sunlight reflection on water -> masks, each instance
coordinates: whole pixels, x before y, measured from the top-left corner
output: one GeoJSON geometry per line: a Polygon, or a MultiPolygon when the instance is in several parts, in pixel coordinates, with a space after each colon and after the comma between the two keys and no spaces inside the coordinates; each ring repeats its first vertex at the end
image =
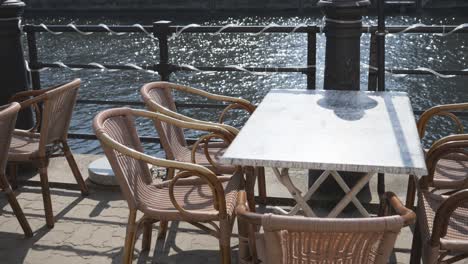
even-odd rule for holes
{"type": "MultiPolygon", "coordinates": [[[[186,64],[198,66],[217,66],[234,65],[260,67],[269,66],[306,66],[306,34],[262,34],[257,36],[246,34],[197,34],[182,34],[170,42],[170,62],[176,64],[186,64]]],[[[43,62],[87,63],[118,64],[133,63],[139,65],[157,63],[159,55],[157,41],[139,33],[134,33],[120,36],[98,33],[87,36],[67,33],[57,36],[45,33],[37,34],[39,53],[39,60],[43,62]]],[[[424,34],[408,34],[387,37],[386,52],[386,67],[391,68],[412,68],[421,67],[457,70],[467,68],[466,57],[468,53],[468,35],[456,34],[446,37],[424,34]]],[[[216,93],[242,97],[258,104],[270,88],[287,88],[302,89],[306,88],[306,76],[299,73],[275,73],[262,76],[239,72],[211,73],[179,72],[170,76],[172,81],[192,86],[216,93]]],[[[41,72],[43,87],[78,77],[84,81],[80,93],[80,99],[127,100],[139,100],[139,89],[144,83],[157,80],[159,76],[146,73],[131,71],[103,72],[99,70],[75,71],[55,69],[41,72]]],[[[403,77],[387,75],[387,90],[405,91],[409,93],[414,109],[425,109],[436,104],[468,101],[464,77],[442,79],[431,76],[416,75],[403,77]]],[[[321,17],[265,17],[249,16],[238,18],[230,18],[215,20],[174,20],[175,24],[182,25],[193,23],[205,25],[225,25],[229,24],[252,25],[266,25],[273,23],[280,25],[321,24],[321,17]]],[[[112,106],[86,105],[77,105],[71,127],[71,132],[92,133],[91,120],[97,112],[112,106]]],[[[387,18],[387,25],[407,25],[415,23],[457,25],[465,22],[462,17],[431,17],[413,18],[404,16],[387,18]]],[[[317,37],[317,88],[323,87],[323,77],[325,50],[325,37],[320,33],[317,37]]],[[[72,140],[72,147],[75,151],[83,153],[99,153],[100,149],[97,141],[72,140]]],[[[449,121],[441,118],[430,131],[429,141],[453,131],[449,121]]],[[[85,20],[73,20],[77,24],[131,24],[143,22],[130,20],[89,19],[85,20]]],[[[217,110],[182,109],[182,113],[199,118],[214,120],[217,110]]],[[[369,57],[369,34],[363,34],[361,44],[361,62],[368,63],[369,57]]],[[[42,19],[25,21],[29,23],[69,24],[69,19],[42,19]]],[[[141,121],[140,131],[142,135],[155,136],[155,131],[149,122],[141,121]]],[[[367,68],[361,68],[361,82],[363,89],[367,89],[367,68]]],[[[246,120],[241,113],[234,113],[232,124],[237,125],[246,120]]],[[[151,153],[161,153],[158,145],[150,144],[146,146],[151,153]]],[[[364,24],[377,24],[374,17],[366,17],[364,24]]],[[[178,100],[189,100],[193,102],[199,99],[178,95],[178,100]]],[[[188,132],[188,136],[195,136],[194,132],[188,132]]]]}

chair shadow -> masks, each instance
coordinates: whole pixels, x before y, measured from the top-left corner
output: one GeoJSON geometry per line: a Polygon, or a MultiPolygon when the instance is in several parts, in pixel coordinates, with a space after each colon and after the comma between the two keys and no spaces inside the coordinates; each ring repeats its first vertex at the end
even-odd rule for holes
{"type": "MultiPolygon", "coordinates": [[[[195,228],[188,230],[180,227],[178,222],[175,221],[170,223],[165,239],[156,239],[156,235],[154,238],[156,240],[153,251],[153,257],[149,256],[149,252],[144,252],[137,256],[136,263],[141,264],[148,263],[148,262],[160,264],[190,263],[197,264],[216,263],[220,263],[220,254],[216,244],[213,250],[207,249],[195,249],[185,250],[179,247],[176,243],[176,238],[179,233],[188,231],[192,233],[206,234],[206,233],[195,228]]],[[[237,263],[237,246],[232,246],[231,255],[232,263],[237,263]]],[[[141,246],[137,244],[135,247],[135,256],[141,246]]],[[[195,238],[196,241],[201,238],[195,238]]]]}
{"type": "MultiPolygon", "coordinates": [[[[49,228],[45,224],[45,218],[44,213],[40,211],[32,213],[26,211],[25,215],[28,220],[34,217],[43,220],[43,225],[37,229],[33,230],[33,237],[29,238],[25,238],[20,227],[16,233],[10,232],[0,232],[0,255],[2,255],[2,243],[8,243],[16,246],[12,249],[14,253],[14,261],[10,260],[9,264],[17,264],[24,263],[28,254],[33,249],[37,251],[58,250],[66,252],[72,252],[80,257],[105,256],[119,260],[115,263],[121,263],[121,256],[122,247],[118,246],[103,252],[99,252],[92,250],[86,250],[80,249],[71,245],[45,245],[40,243],[41,239],[54,230],[49,228]]],[[[90,196],[82,197],[80,191],[57,189],[51,189],[51,194],[56,197],[75,197],[75,199],[69,203],[61,210],[54,211],[56,222],[61,221],[79,221],[85,224],[90,223],[110,225],[124,225],[121,222],[93,219],[93,217],[97,216],[104,210],[110,207],[109,202],[123,199],[119,192],[111,192],[107,191],[103,194],[93,189],[90,190],[90,196]],[[98,201],[97,205],[91,210],[88,218],[75,217],[66,215],[71,211],[85,199],[98,201]]],[[[17,197],[24,193],[34,193],[41,194],[40,188],[35,188],[27,186],[23,186],[16,190],[17,197]]],[[[0,215],[8,215],[15,218],[15,216],[11,210],[6,211],[4,208],[8,205],[7,199],[0,199],[0,215]]]]}

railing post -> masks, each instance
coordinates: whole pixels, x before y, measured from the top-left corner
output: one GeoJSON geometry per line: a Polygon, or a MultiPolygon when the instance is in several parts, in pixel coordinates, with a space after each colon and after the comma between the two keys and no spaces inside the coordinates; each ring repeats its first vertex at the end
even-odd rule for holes
{"type": "Polygon", "coordinates": [[[155,65],[155,69],[159,74],[162,81],[168,81],[171,73],[169,62],[169,55],[168,38],[170,34],[170,29],[171,21],[159,21],[154,23],[153,24],[153,32],[154,36],[158,38],[159,46],[159,55],[160,53],[159,64],[155,65]]]}
{"type": "MultiPolygon", "coordinates": [[[[6,104],[11,96],[20,91],[28,90],[28,76],[26,68],[21,38],[20,20],[25,6],[24,2],[11,0],[4,1],[0,0],[0,88],[0,105],[6,104]]],[[[30,128],[33,124],[31,111],[22,111],[19,115],[17,121],[17,127],[25,129],[30,128]]]]}
{"type": "MultiPolygon", "coordinates": [[[[377,0],[378,20],[378,29],[376,34],[377,36],[377,62],[378,72],[377,70],[378,78],[378,91],[385,91],[385,37],[386,33],[385,24],[385,13],[384,8],[385,4],[385,0],[377,0]]],[[[385,192],[385,175],[382,173],[378,173],[378,193],[380,198],[385,192]]]]}
{"type": "MultiPolygon", "coordinates": [[[[28,53],[29,55],[29,65],[30,69],[37,69],[38,63],[38,55],[36,37],[36,33],[34,32],[27,32],[28,53]]],[[[31,75],[32,85],[33,90],[38,90],[41,88],[40,73],[37,71],[31,71],[31,75]]]]}
{"type": "MultiPolygon", "coordinates": [[[[320,0],[317,5],[320,6],[325,16],[325,27],[326,45],[325,64],[324,89],[329,90],[360,90],[360,39],[362,32],[362,15],[367,11],[367,7],[371,4],[369,0],[320,0]]],[[[335,181],[329,178],[321,186],[318,191],[321,199],[326,199],[335,200],[340,199],[337,195],[343,193],[335,181]]],[[[348,172],[340,172],[349,186],[354,186],[357,181],[362,177],[362,173],[348,172]]],[[[309,186],[311,186],[322,173],[322,171],[311,170],[309,173],[309,186]]],[[[361,193],[369,193],[369,188],[367,187],[361,193]]],[[[362,200],[361,195],[357,196],[362,200]]],[[[365,200],[370,200],[367,196],[365,200]]]]}
{"type": "Polygon", "coordinates": [[[316,87],[316,33],[314,32],[310,32],[310,30],[307,34],[307,89],[315,89],[316,87]]]}
{"type": "Polygon", "coordinates": [[[375,68],[378,68],[377,61],[377,39],[375,33],[371,33],[370,42],[369,66],[368,73],[368,90],[371,91],[376,91],[377,89],[377,71],[375,71],[375,68]]]}
{"type": "Polygon", "coordinates": [[[377,0],[378,18],[378,29],[376,34],[377,36],[377,62],[378,72],[377,70],[378,78],[378,91],[385,91],[385,39],[386,31],[385,27],[384,0],[377,0]]]}
{"type": "Polygon", "coordinates": [[[360,41],[362,26],[362,15],[366,12],[367,8],[370,4],[369,0],[320,0],[318,4],[321,8],[325,16],[326,25],[325,26],[326,44],[324,89],[341,90],[360,90],[360,41]]]}

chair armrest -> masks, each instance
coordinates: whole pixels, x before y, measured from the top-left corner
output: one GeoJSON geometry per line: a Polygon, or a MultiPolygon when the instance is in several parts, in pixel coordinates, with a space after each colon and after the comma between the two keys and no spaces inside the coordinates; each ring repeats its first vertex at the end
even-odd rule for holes
{"type": "Polygon", "coordinates": [[[262,215],[250,212],[247,203],[247,196],[245,191],[239,191],[237,199],[236,214],[238,218],[239,247],[239,254],[238,256],[243,263],[259,263],[258,259],[256,237],[257,239],[256,233],[258,232],[258,228],[262,223],[262,215]]]}
{"type": "Polygon", "coordinates": [[[428,174],[427,183],[432,184],[435,170],[438,162],[440,159],[449,154],[462,154],[468,156],[468,152],[463,149],[468,147],[468,140],[458,140],[456,141],[449,141],[439,144],[435,147],[431,148],[426,157],[426,162],[428,170],[428,174]]]}
{"type": "MultiPolygon", "coordinates": [[[[214,94],[198,89],[191,87],[168,82],[154,82],[145,85],[142,89],[143,99],[148,106],[153,110],[157,110],[168,115],[179,119],[183,118],[183,115],[177,114],[170,110],[160,105],[155,103],[145,95],[152,89],[157,89],[164,88],[173,90],[177,90],[182,92],[196,95],[212,100],[228,103],[219,118],[219,123],[223,123],[225,115],[229,110],[234,109],[245,109],[250,115],[255,110],[256,106],[244,99],[216,94],[214,94]]],[[[185,120],[188,121],[196,121],[194,120],[185,120]]]]}
{"type": "Polygon", "coordinates": [[[468,134],[458,134],[456,135],[450,135],[442,138],[433,143],[429,150],[427,151],[426,156],[428,156],[437,149],[439,148],[439,146],[445,143],[450,142],[460,141],[464,141],[468,140],[468,134]]]}
{"type": "Polygon", "coordinates": [[[144,110],[131,109],[132,113],[136,116],[144,117],[152,119],[157,119],[163,122],[169,123],[181,128],[192,129],[202,131],[209,132],[221,135],[228,140],[232,141],[234,139],[234,135],[226,129],[218,124],[205,122],[194,122],[181,120],[161,113],[156,113],[144,110]]]}
{"type": "Polygon", "coordinates": [[[435,116],[447,116],[451,118],[455,122],[459,129],[459,133],[463,133],[464,129],[462,124],[458,117],[450,111],[457,111],[468,110],[468,103],[460,103],[458,104],[453,104],[439,105],[431,108],[425,111],[420,117],[417,124],[419,136],[424,137],[425,132],[428,121],[435,116]]]}
{"type": "Polygon", "coordinates": [[[43,94],[45,93],[45,90],[34,90],[32,91],[25,91],[17,93],[10,98],[8,102],[19,102],[21,107],[20,111],[31,107],[33,109],[35,116],[35,124],[27,131],[32,132],[37,132],[40,124],[42,120],[42,112],[39,103],[44,100],[43,94]]]}
{"type": "Polygon", "coordinates": [[[389,215],[390,208],[394,210],[397,214],[401,216],[404,221],[404,225],[407,226],[415,223],[416,219],[416,214],[411,210],[404,206],[400,199],[399,199],[395,193],[391,192],[387,192],[382,196],[381,201],[381,205],[379,214],[380,216],[384,216],[389,215]]]}
{"type": "Polygon", "coordinates": [[[121,144],[110,137],[100,129],[96,129],[95,134],[103,145],[131,158],[159,167],[170,168],[180,171],[169,183],[169,193],[171,201],[177,210],[182,214],[189,218],[193,217],[193,213],[190,211],[184,210],[177,202],[174,196],[174,187],[179,179],[182,179],[194,176],[198,177],[206,181],[212,190],[215,203],[214,204],[215,209],[219,211],[220,216],[227,216],[226,209],[224,191],[222,184],[216,175],[206,167],[196,164],[164,159],[157,158],[138,151],[121,144]]]}
{"type": "Polygon", "coordinates": [[[227,213],[225,197],[225,193],[220,181],[216,176],[213,179],[212,174],[208,175],[209,174],[196,173],[192,171],[186,170],[185,171],[181,171],[175,175],[173,179],[170,180],[169,185],[169,196],[172,203],[177,210],[183,215],[189,219],[196,219],[196,210],[186,210],[178,203],[174,193],[174,188],[179,180],[182,180],[191,177],[198,177],[204,180],[208,185],[212,191],[214,204],[214,209],[218,211],[221,218],[226,220],[227,216],[227,213]]]}
{"type": "Polygon", "coordinates": [[[446,236],[449,223],[451,216],[456,209],[464,203],[468,202],[468,190],[466,189],[457,192],[449,196],[440,206],[437,210],[434,219],[433,228],[430,242],[432,246],[437,246],[440,242],[440,238],[446,236]]]}
{"type": "Polygon", "coordinates": [[[251,113],[255,110],[256,107],[248,101],[244,99],[240,98],[222,95],[210,93],[196,88],[170,83],[166,83],[164,84],[168,86],[172,89],[173,89],[193,94],[201,96],[212,100],[231,103],[231,104],[235,104],[241,108],[242,108],[251,113]]]}

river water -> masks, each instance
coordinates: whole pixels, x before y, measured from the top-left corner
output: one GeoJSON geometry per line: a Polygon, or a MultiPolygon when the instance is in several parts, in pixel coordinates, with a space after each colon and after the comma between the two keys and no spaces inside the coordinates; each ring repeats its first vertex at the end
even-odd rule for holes
{"type": "MultiPolygon", "coordinates": [[[[261,67],[268,66],[306,66],[306,34],[263,34],[259,35],[241,34],[182,34],[170,41],[170,62],[176,64],[185,64],[203,66],[216,66],[233,65],[261,67]]],[[[118,36],[101,33],[97,33],[87,36],[69,33],[55,36],[49,33],[39,33],[37,39],[39,51],[39,60],[43,62],[86,63],[118,64],[133,63],[138,65],[157,63],[159,55],[157,42],[144,34],[135,33],[118,36]]],[[[386,68],[406,68],[413,69],[419,67],[458,70],[468,68],[468,34],[455,34],[445,37],[428,34],[406,34],[386,38],[386,68]]],[[[306,89],[306,76],[299,73],[256,75],[240,72],[214,73],[180,72],[171,76],[171,81],[199,88],[216,93],[245,98],[258,104],[268,91],[273,88],[306,89]]],[[[73,71],[65,69],[49,69],[41,72],[41,76],[43,87],[76,78],[81,78],[83,82],[79,95],[80,99],[125,100],[133,101],[140,100],[139,89],[145,83],[158,80],[160,76],[145,72],[127,71],[118,71],[112,72],[96,70],[73,71]]],[[[468,101],[467,77],[441,78],[423,75],[401,76],[386,74],[386,86],[388,90],[404,91],[409,93],[414,110],[426,109],[434,105],[468,101]]],[[[228,24],[253,25],[267,25],[274,22],[279,25],[322,24],[322,17],[274,16],[270,17],[246,16],[210,19],[192,18],[173,19],[174,24],[183,25],[194,23],[205,25],[224,25],[228,24]]],[[[106,105],[88,105],[78,104],[75,110],[70,132],[92,133],[92,119],[98,112],[112,106],[106,105]]],[[[387,25],[407,25],[415,23],[457,25],[467,22],[468,17],[441,17],[429,16],[413,17],[400,16],[387,18],[387,25]]],[[[67,24],[71,22],[78,24],[148,24],[152,22],[135,19],[41,19],[28,19],[25,23],[67,24]]],[[[425,141],[427,145],[437,138],[450,133],[454,127],[447,119],[439,119],[431,124],[430,132],[425,141]]],[[[323,88],[323,78],[325,51],[325,34],[317,34],[317,88],[323,88]]],[[[98,141],[80,140],[71,140],[73,151],[81,153],[100,153],[98,141]]],[[[198,118],[214,120],[218,110],[194,109],[182,109],[182,113],[198,118]]],[[[361,62],[368,63],[369,53],[369,34],[363,34],[361,41],[361,62]]],[[[140,135],[156,136],[154,129],[148,121],[138,120],[140,135]]],[[[367,89],[367,81],[368,69],[361,67],[361,89],[367,89]]],[[[245,117],[240,113],[233,113],[231,124],[238,125],[245,121],[245,117]]],[[[144,147],[152,154],[162,154],[158,144],[148,144],[144,147]]],[[[199,102],[200,99],[178,95],[178,101],[199,102]]],[[[376,17],[366,17],[364,24],[376,24],[376,17]]],[[[188,131],[187,136],[196,136],[196,132],[188,131]]]]}

